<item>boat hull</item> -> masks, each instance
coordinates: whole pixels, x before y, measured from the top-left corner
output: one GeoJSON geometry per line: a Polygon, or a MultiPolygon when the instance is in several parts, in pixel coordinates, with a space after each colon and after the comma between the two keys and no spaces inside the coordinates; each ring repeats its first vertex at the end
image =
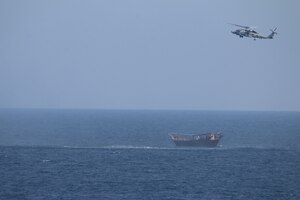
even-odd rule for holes
{"type": "Polygon", "coordinates": [[[201,140],[196,141],[192,140],[193,141],[174,141],[173,139],[173,143],[174,142],[176,146],[185,147],[216,147],[219,141],[220,140],[208,141],[199,141],[201,140]]]}

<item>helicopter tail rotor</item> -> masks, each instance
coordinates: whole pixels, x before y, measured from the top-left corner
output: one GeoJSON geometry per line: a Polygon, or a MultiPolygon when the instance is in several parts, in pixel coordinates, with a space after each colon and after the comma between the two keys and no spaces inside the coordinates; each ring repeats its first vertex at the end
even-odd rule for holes
{"type": "Polygon", "coordinates": [[[274,34],[279,34],[275,31],[277,30],[277,26],[275,29],[270,29],[270,31],[274,34]]]}
{"type": "Polygon", "coordinates": [[[270,29],[271,33],[267,38],[269,39],[273,39],[274,35],[279,33],[276,32],[277,28],[277,27],[274,29],[270,29]]]}

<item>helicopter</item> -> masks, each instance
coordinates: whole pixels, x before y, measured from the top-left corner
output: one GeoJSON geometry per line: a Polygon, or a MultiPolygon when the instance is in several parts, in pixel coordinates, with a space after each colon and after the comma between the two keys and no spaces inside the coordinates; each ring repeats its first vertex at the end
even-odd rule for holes
{"type": "Polygon", "coordinates": [[[255,39],[253,40],[260,39],[273,39],[274,35],[277,34],[276,29],[277,31],[277,27],[274,29],[270,29],[271,33],[270,35],[266,36],[261,35],[253,29],[256,27],[245,26],[236,24],[229,24],[236,26],[241,27],[241,29],[238,29],[234,31],[231,31],[231,33],[232,33],[239,36],[240,38],[247,37],[255,39]]]}

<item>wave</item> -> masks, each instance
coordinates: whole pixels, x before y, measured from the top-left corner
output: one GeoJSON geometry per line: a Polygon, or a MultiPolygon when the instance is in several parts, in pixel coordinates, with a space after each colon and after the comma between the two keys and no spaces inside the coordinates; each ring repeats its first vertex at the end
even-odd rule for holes
{"type": "Polygon", "coordinates": [[[219,145],[216,147],[212,147],[214,148],[208,147],[179,147],[173,146],[169,147],[149,146],[145,146],[127,145],[113,145],[109,146],[97,147],[96,148],[115,149],[144,149],[163,150],[227,150],[244,149],[263,150],[293,150],[296,148],[292,147],[284,147],[266,146],[252,146],[248,145],[230,146],[219,145]]]}
{"type": "Polygon", "coordinates": [[[96,146],[90,147],[74,146],[63,146],[63,148],[73,148],[90,149],[146,149],[163,150],[172,149],[176,149],[178,148],[166,147],[149,146],[143,146],[127,145],[111,145],[109,146],[96,146]]]}
{"type": "Polygon", "coordinates": [[[183,151],[221,151],[242,150],[272,150],[277,151],[275,150],[284,151],[300,151],[300,148],[294,147],[296,146],[286,147],[264,146],[258,146],[244,145],[232,146],[220,145],[216,147],[212,148],[194,147],[187,147],[165,146],[149,146],[129,145],[120,145],[98,146],[66,146],[68,145],[62,146],[33,146],[27,145],[7,146],[3,146],[1,145],[0,147],[16,148],[56,148],[77,149],[118,149],[120,150],[125,149],[123,150],[130,149],[151,150],[162,150],[183,151]]]}
{"type": "MultiPolygon", "coordinates": [[[[195,151],[204,150],[225,150],[244,149],[255,149],[255,147],[245,147],[247,146],[241,147],[229,147],[219,146],[211,148],[207,147],[175,147],[177,146],[169,147],[150,146],[146,146],[128,145],[110,145],[108,146],[92,146],[88,147],[78,146],[63,146],[63,148],[82,149],[124,149],[124,150],[128,149],[132,149],[151,150],[193,150],[197,150],[195,151]]],[[[258,149],[262,149],[264,148],[260,148],[258,149]]]]}

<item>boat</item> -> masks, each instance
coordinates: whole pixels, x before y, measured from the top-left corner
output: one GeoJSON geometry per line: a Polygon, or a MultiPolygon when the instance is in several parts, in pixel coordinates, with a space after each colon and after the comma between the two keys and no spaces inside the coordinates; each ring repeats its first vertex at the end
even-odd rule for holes
{"type": "Polygon", "coordinates": [[[211,133],[199,134],[187,135],[174,133],[170,133],[171,140],[175,143],[176,146],[187,147],[216,147],[218,143],[223,136],[222,133],[218,132],[209,132],[211,133]]]}

